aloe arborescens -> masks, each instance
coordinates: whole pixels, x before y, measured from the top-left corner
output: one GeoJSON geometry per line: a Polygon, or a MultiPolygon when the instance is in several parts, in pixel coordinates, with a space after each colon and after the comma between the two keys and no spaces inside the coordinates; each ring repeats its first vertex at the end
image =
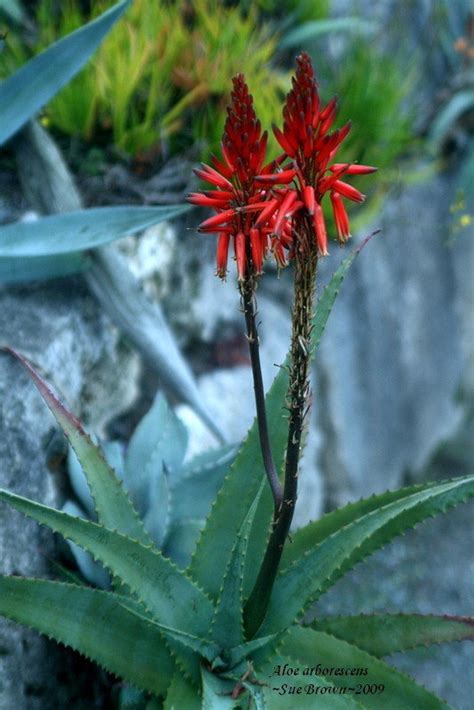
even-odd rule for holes
{"type": "MultiPolygon", "coordinates": [[[[113,586],[104,591],[80,584],[0,576],[0,614],[29,626],[81,652],[144,693],[138,707],[174,708],[216,710],[283,710],[289,708],[379,709],[422,708],[440,710],[447,704],[383,661],[380,657],[422,645],[472,637],[473,619],[412,614],[318,618],[309,625],[301,621],[314,602],[354,565],[409,528],[474,496],[474,476],[418,485],[364,499],[333,512],[295,532],[291,546],[285,544],[296,501],[298,462],[309,390],[308,368],[342,281],[357,253],[351,254],[338,269],[312,312],[317,259],[327,252],[327,237],[321,207],[323,194],[330,192],[338,238],[345,242],[350,230],[341,197],[360,200],[360,193],[340,179],[343,175],[371,172],[372,168],[330,163],[347,129],[328,133],[336,112],[333,101],[321,111],[316,85],[308,57],[299,57],[297,75],[285,107],[283,131],[275,131],[285,153],[264,170],[264,141],[242,78],[236,79],[223,162],[203,171],[226,197],[205,194],[202,201],[218,211],[203,228],[220,231],[218,269],[222,276],[226,265],[222,245],[234,238],[254,375],[260,371],[254,302],[263,253],[254,250],[257,236],[264,254],[273,249],[279,261],[294,260],[295,272],[292,343],[287,360],[264,399],[262,382],[256,381],[257,419],[228,469],[198,537],[192,537],[192,555],[172,555],[145,526],[129,494],[132,483],[120,480],[81,426],[23,357],[9,350],[26,367],[74,449],[90,487],[90,513],[96,521],[60,512],[2,489],[0,500],[38,521],[88,552],[109,571],[113,586]],[[239,194],[243,166],[232,149],[239,143],[259,146],[258,157],[247,156],[254,170],[246,195],[239,194]],[[240,114],[252,129],[231,136],[229,128],[240,114]],[[283,491],[274,478],[279,462],[284,461],[283,491]]],[[[179,491],[191,501],[196,489],[183,485],[179,491]]]]}

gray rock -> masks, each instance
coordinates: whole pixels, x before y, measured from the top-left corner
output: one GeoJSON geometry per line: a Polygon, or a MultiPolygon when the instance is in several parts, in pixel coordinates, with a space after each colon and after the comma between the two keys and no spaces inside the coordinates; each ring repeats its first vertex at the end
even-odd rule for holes
{"type": "MultiPolygon", "coordinates": [[[[116,334],[108,328],[95,303],[80,285],[79,279],[70,282],[65,296],[64,282],[57,282],[47,287],[33,287],[0,293],[0,330],[2,342],[14,346],[33,360],[73,410],[80,415],[84,383],[87,377],[92,400],[88,405],[90,424],[96,429],[103,414],[96,420],[94,413],[99,411],[97,395],[101,396],[101,390],[95,387],[102,380],[106,360],[111,368],[116,345],[116,334]]],[[[20,626],[0,618],[0,710],[46,710],[53,707],[102,708],[101,683],[89,664],[81,662],[78,657],[20,626]]],[[[12,357],[0,354],[0,487],[56,507],[62,502],[62,481],[58,472],[52,474],[46,467],[45,447],[54,429],[54,421],[42,399],[18,363],[12,357]]],[[[49,561],[54,555],[53,536],[2,503],[0,513],[0,573],[45,577],[50,573],[49,561]]],[[[119,386],[118,398],[112,403],[109,392],[108,402],[118,412],[129,395],[119,386]]],[[[119,367],[127,381],[126,359],[115,354],[114,372],[119,367]]]]}
{"type": "MultiPolygon", "coordinates": [[[[466,375],[472,356],[471,336],[473,323],[472,277],[474,262],[474,242],[465,234],[450,244],[450,207],[455,198],[453,183],[448,176],[441,175],[425,183],[405,188],[387,201],[376,226],[382,229],[356,261],[342,289],[327,327],[317,362],[317,387],[320,391],[319,424],[325,443],[320,450],[320,464],[327,482],[330,505],[340,504],[349,499],[401,484],[407,472],[421,472],[428,458],[441,442],[454,436],[466,416],[472,377],[466,375]]],[[[324,270],[334,269],[334,260],[328,259],[323,266],[324,270]]]]}

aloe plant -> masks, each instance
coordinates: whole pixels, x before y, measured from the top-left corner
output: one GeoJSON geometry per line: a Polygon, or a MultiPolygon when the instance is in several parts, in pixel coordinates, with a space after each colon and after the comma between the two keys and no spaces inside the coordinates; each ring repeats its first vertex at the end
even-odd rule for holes
{"type": "Polygon", "coordinates": [[[342,198],[362,202],[364,195],[340,177],[373,173],[374,167],[347,163],[328,165],[351,126],[329,133],[336,114],[335,99],[322,108],[309,55],[298,56],[296,76],[284,110],[283,130],[274,133],[284,152],[278,160],[263,166],[267,136],[262,131],[243,75],[235,77],[223,142],[224,159],[196,172],[219,189],[191,195],[191,201],[212,206],[217,213],[200,224],[201,232],[219,232],[217,255],[218,276],[226,276],[229,244],[233,241],[253,374],[257,418],[237,452],[231,448],[205,454],[185,465],[186,432],[160,395],[133,435],[124,454],[117,441],[99,447],[24,356],[6,346],[2,348],[24,366],[72,446],[68,470],[77,499],[61,511],[1,489],[0,500],[64,537],[70,543],[80,569],[92,584],[0,576],[0,615],[31,627],[87,656],[131,686],[122,695],[122,707],[204,710],[278,710],[285,708],[419,708],[440,710],[448,704],[383,661],[381,657],[427,644],[473,638],[474,619],[414,614],[329,617],[304,622],[316,601],[340,578],[369,555],[425,519],[444,512],[474,496],[474,475],[393,490],[347,505],[294,532],[291,545],[286,542],[297,499],[298,469],[309,402],[309,369],[342,281],[366,241],[341,263],[314,309],[315,281],[319,260],[327,255],[329,244],[321,202],[329,190],[338,239],[344,244],[350,237],[349,222],[342,198]],[[264,260],[271,248],[280,267],[292,258],[295,272],[291,347],[267,395],[263,391],[255,300],[264,260]]]}
{"type": "MultiPolygon", "coordinates": [[[[77,458],[70,461],[73,487],[84,510],[94,521],[61,512],[6,491],[0,491],[1,500],[53,530],[88,553],[107,570],[114,582],[106,591],[75,583],[2,576],[0,580],[0,613],[73,648],[143,692],[142,707],[153,697],[157,707],[214,708],[263,708],[318,707],[317,700],[329,708],[446,708],[447,704],[381,660],[382,656],[427,644],[473,637],[473,619],[417,615],[384,615],[324,618],[305,625],[300,620],[316,599],[358,562],[425,518],[441,513],[474,495],[474,476],[418,485],[365,499],[333,512],[297,531],[285,550],[263,625],[250,637],[243,626],[244,607],[255,580],[272,523],[272,497],[258,453],[258,428],[255,422],[236,455],[229,451],[225,477],[219,472],[218,494],[209,512],[208,493],[215,483],[199,473],[214,465],[217,454],[204,455],[185,466],[181,465],[186,435],[160,396],[132,436],[125,458],[109,448],[108,457],[115,462],[116,473],[98,447],[25,358],[13,352],[29,373],[69,440],[77,458]],[[208,514],[201,532],[192,530],[192,557],[181,539],[190,533],[185,521],[208,514]],[[167,479],[170,496],[160,495],[152,508],[147,485],[158,486],[167,479]],[[165,535],[166,519],[185,522],[175,539],[177,554],[170,544],[171,522],[165,535]],[[361,675],[354,677],[343,674],[355,667],[361,675]],[[360,687],[360,695],[343,689],[360,687]],[[159,436],[174,429],[174,438],[159,436]]],[[[266,397],[270,438],[280,459],[285,422],[282,415],[289,372],[282,367],[266,397]]],[[[343,262],[323,293],[313,322],[312,341],[316,347],[343,279],[357,253],[343,262]]]]}

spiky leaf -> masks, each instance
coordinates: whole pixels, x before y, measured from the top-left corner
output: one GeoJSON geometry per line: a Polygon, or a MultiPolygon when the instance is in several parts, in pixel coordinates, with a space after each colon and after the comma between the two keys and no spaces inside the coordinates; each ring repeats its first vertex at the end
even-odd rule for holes
{"type": "Polygon", "coordinates": [[[360,648],[377,657],[405,651],[422,646],[469,639],[474,640],[474,617],[424,615],[420,614],[379,614],[330,617],[313,621],[310,626],[317,631],[324,631],[338,638],[356,645],[360,648]]]}
{"type": "Polygon", "coordinates": [[[156,621],[172,628],[199,636],[205,636],[210,625],[213,614],[213,606],[203,592],[182,572],[157,550],[143,545],[123,535],[92,522],[73,517],[9,492],[0,490],[0,499],[13,507],[87,550],[132,591],[156,621]]]}
{"type": "Polygon", "coordinates": [[[111,7],[98,18],[61,39],[27,63],[11,76],[0,84],[0,104],[2,108],[2,120],[0,130],[0,145],[6,141],[39,111],[84,65],[115,23],[129,6],[131,0],[124,0],[111,7]]]}
{"type": "Polygon", "coordinates": [[[231,697],[234,684],[230,681],[225,680],[202,668],[202,679],[203,693],[202,710],[233,710],[241,707],[241,701],[231,697]]]}
{"type": "Polygon", "coordinates": [[[244,639],[243,620],[243,575],[249,535],[266,481],[262,480],[257,496],[250,507],[237,536],[223,577],[221,590],[217,601],[211,629],[213,639],[224,648],[233,647],[243,643],[244,639]]]}
{"type": "Polygon", "coordinates": [[[200,519],[205,520],[225,476],[237,453],[237,448],[234,444],[225,446],[206,452],[195,457],[188,463],[184,465],[179,473],[179,477],[172,486],[170,493],[170,512],[172,520],[193,519],[200,519]]]}
{"type": "Polygon", "coordinates": [[[326,678],[302,675],[302,668],[299,675],[286,676],[275,672],[278,667],[282,669],[286,667],[297,669],[300,665],[298,660],[282,653],[275,653],[266,662],[256,668],[258,681],[262,683],[263,695],[267,703],[268,710],[288,710],[292,707],[304,710],[358,710],[363,707],[350,695],[344,694],[326,678]],[[318,686],[318,692],[313,692],[309,686],[318,686]],[[292,693],[292,688],[297,689],[292,693]]]}
{"type": "MultiPolygon", "coordinates": [[[[236,536],[242,524],[246,511],[257,493],[260,482],[265,474],[262,466],[257,425],[255,420],[243,443],[219,493],[199,540],[190,567],[191,575],[216,598],[219,591],[212,567],[223,568],[228,558],[236,536]],[[235,505],[236,500],[240,500],[240,506],[235,505]]],[[[266,396],[266,404],[270,437],[275,462],[278,468],[283,460],[288,428],[283,409],[288,385],[288,357],[285,366],[281,367],[266,396]]],[[[266,543],[271,517],[272,503],[268,490],[262,499],[251,534],[248,547],[244,586],[247,593],[250,589],[255,579],[266,543]]],[[[342,282],[355,258],[367,242],[367,240],[342,262],[321,296],[314,319],[312,334],[312,351],[317,348],[342,282]]]]}
{"type": "Polygon", "coordinates": [[[117,595],[85,587],[51,581],[0,576],[0,614],[34,629],[78,651],[119,677],[149,692],[163,694],[167,689],[175,664],[166,648],[157,627],[143,618],[138,618],[118,603],[117,595]]]}
{"type": "Polygon", "coordinates": [[[277,577],[270,602],[267,616],[262,625],[259,635],[277,632],[290,625],[311,603],[357,563],[407,529],[474,496],[474,475],[444,482],[427,483],[411,495],[389,504],[362,517],[333,534],[289,567],[277,577]]]}
{"type": "Polygon", "coordinates": [[[163,710],[201,710],[201,701],[196,688],[183,677],[183,674],[178,672],[173,677],[166,696],[163,710]]]}
{"type": "Polygon", "coordinates": [[[381,692],[357,695],[357,700],[363,707],[374,710],[401,710],[401,708],[423,708],[423,710],[446,710],[450,707],[443,701],[408,677],[376,658],[355,646],[322,632],[318,632],[311,629],[293,626],[282,644],[282,654],[288,654],[303,666],[314,667],[316,657],[324,668],[363,669],[367,673],[356,675],[337,675],[333,673],[329,676],[331,683],[338,687],[362,685],[375,685],[384,686],[381,692]]]}
{"type": "Polygon", "coordinates": [[[281,565],[281,572],[328,537],[350,523],[367,514],[391,503],[411,495],[422,488],[422,483],[393,491],[389,491],[350,503],[326,514],[321,518],[300,528],[292,534],[291,542],[284,547],[281,565]]]}
{"type": "Polygon", "coordinates": [[[99,448],[93,443],[91,439],[75,416],[63,405],[27,359],[13,349],[7,348],[7,351],[14,355],[25,368],[68,439],[76,454],[86,475],[99,520],[108,528],[118,530],[146,544],[151,542],[126,492],[114,472],[108,464],[99,448]]]}
{"type": "Polygon", "coordinates": [[[128,235],[134,234],[160,222],[172,219],[189,210],[189,205],[179,205],[150,207],[122,206],[93,208],[42,217],[35,221],[10,224],[0,227],[0,258],[34,258],[56,256],[85,251],[99,247],[128,235]]]}
{"type": "Polygon", "coordinates": [[[135,430],[128,447],[125,460],[125,484],[130,491],[141,515],[145,515],[149,507],[151,488],[160,488],[160,481],[164,474],[164,466],[169,473],[169,485],[175,479],[184,459],[187,445],[187,432],[183,425],[168,405],[163,395],[159,392],[150,409],[140,422],[135,430]]]}

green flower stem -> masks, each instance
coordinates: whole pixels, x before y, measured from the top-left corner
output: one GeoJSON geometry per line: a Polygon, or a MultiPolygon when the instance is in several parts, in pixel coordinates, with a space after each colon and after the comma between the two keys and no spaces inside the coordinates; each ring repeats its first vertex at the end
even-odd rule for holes
{"type": "Polygon", "coordinates": [[[258,630],[265,616],[284,547],[293,517],[297,498],[298,470],[305,416],[307,412],[310,388],[309,377],[311,331],[317,266],[317,256],[312,250],[300,249],[295,255],[295,277],[293,314],[290,375],[288,398],[289,424],[285,469],[285,478],[282,505],[274,523],[265,554],[254,588],[247,602],[245,610],[245,625],[248,638],[252,638],[258,630]]]}
{"type": "Polygon", "coordinates": [[[240,283],[240,290],[246,326],[252,370],[260,444],[264,466],[274,500],[274,516],[276,520],[282,504],[283,494],[273,458],[269,437],[265,404],[265,397],[259,351],[259,340],[256,319],[255,296],[255,280],[251,277],[240,283]]]}

